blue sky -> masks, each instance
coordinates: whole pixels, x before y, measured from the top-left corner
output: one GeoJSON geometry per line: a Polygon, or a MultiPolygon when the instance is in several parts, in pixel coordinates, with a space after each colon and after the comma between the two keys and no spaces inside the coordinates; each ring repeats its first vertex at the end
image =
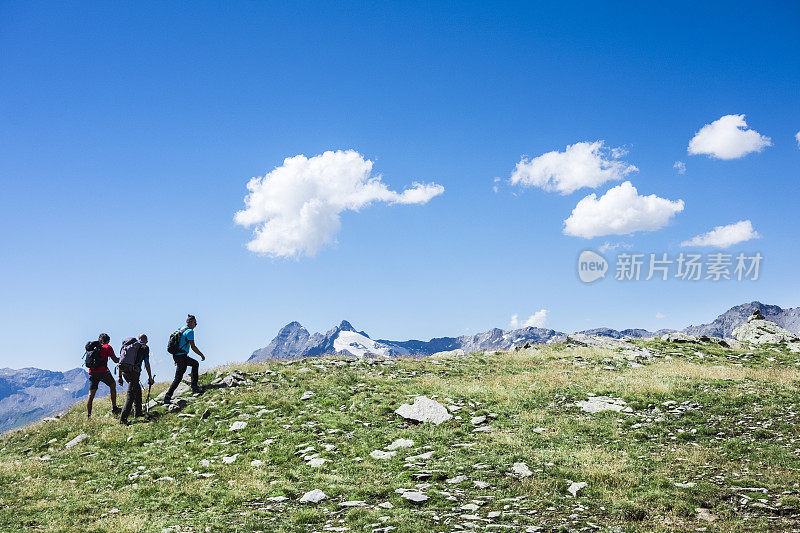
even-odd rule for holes
{"type": "MultiPolygon", "coordinates": [[[[3,246],[0,366],[66,369],[81,365],[82,343],[107,330],[116,348],[122,338],[145,330],[157,349],[190,311],[198,316],[197,342],[213,364],[242,360],[293,319],[313,330],[326,330],[345,318],[375,338],[429,338],[508,326],[512,314],[523,319],[545,308],[549,327],[564,331],[598,327],[682,327],[710,320],[732,305],[755,299],[788,307],[800,305],[797,249],[800,106],[796,95],[800,74],[800,6],[790,2],[644,4],[640,3],[550,5],[305,3],[292,6],[257,3],[44,3],[0,1],[0,237],[3,246]],[[234,213],[244,209],[248,181],[282,166],[285,158],[351,149],[373,163],[372,174],[398,195],[416,183],[441,185],[444,192],[417,206],[378,201],[342,213],[334,244],[321,247],[314,256],[272,257],[247,250],[253,231],[234,223],[234,213]],[[760,280],[753,282],[617,282],[609,278],[587,286],[575,276],[579,252],[621,242],[635,251],[679,254],[682,242],[721,226],[748,219],[760,237],[726,249],[764,255],[760,280]],[[563,234],[564,222],[581,199],[594,192],[598,198],[628,179],[639,193],[685,204],[660,230],[587,239],[563,234]],[[616,159],[639,169],[624,177],[567,194],[509,183],[519,160],[601,140],[628,153],[616,159]],[[686,153],[690,140],[703,127],[729,115],[746,115],[747,127],[772,140],[770,145],[732,160],[686,153]],[[677,160],[686,163],[684,175],[672,167],[677,160]]],[[[165,353],[158,354],[157,375],[172,372],[165,353]]]]}

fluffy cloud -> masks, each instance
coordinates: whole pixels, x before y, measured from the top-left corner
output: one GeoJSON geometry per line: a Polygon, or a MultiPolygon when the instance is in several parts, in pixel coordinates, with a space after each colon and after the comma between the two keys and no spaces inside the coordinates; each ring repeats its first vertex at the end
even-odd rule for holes
{"type": "Polygon", "coordinates": [[[800,130],[795,136],[796,139],[798,143],[798,147],[800,147],[800,130]]]}
{"type": "Polygon", "coordinates": [[[527,317],[529,318],[523,323],[520,322],[517,314],[512,315],[508,327],[511,329],[518,329],[522,327],[534,327],[543,328],[547,326],[548,322],[548,310],[542,309],[527,317]]]}
{"type": "Polygon", "coordinates": [[[680,161],[676,161],[673,166],[673,168],[677,170],[679,174],[683,175],[686,171],[686,166],[684,162],[680,161]]]}
{"type": "Polygon", "coordinates": [[[580,188],[587,187],[595,188],[608,181],[622,179],[638,169],[634,166],[618,159],[626,154],[625,150],[618,148],[609,149],[604,146],[604,140],[595,142],[580,142],[567,146],[564,152],[552,151],[530,160],[523,157],[517,165],[510,179],[510,184],[528,187],[539,187],[547,191],[556,191],[562,194],[569,194],[580,188]]]}
{"type": "Polygon", "coordinates": [[[744,114],[740,115],[726,115],[715,121],[702,127],[691,140],[687,150],[690,155],[705,154],[718,159],[728,160],[742,157],[750,153],[762,151],[766,147],[771,145],[771,139],[747,127],[744,114]]]}
{"type": "Polygon", "coordinates": [[[356,211],[377,201],[392,204],[423,204],[444,191],[443,187],[434,183],[428,184],[414,183],[412,187],[400,193],[390,190],[378,175],[372,175],[373,162],[352,150],[342,151],[328,151],[310,158],[302,155],[286,158],[283,164],[262,177],[252,178],[247,185],[248,193],[244,200],[246,208],[234,214],[235,223],[247,227],[256,226],[253,239],[246,246],[253,252],[279,257],[313,256],[324,246],[332,243],[341,226],[340,215],[345,210],[356,211]]]}
{"type": "Polygon", "coordinates": [[[658,312],[655,314],[655,318],[660,320],[666,318],[666,315],[660,312],[658,312]]]}
{"type": "Polygon", "coordinates": [[[760,236],[754,229],[750,220],[744,220],[736,223],[724,226],[718,226],[706,233],[696,236],[689,240],[681,243],[681,246],[709,246],[713,247],[726,248],[732,245],[754,239],[760,238],[760,236]]]}
{"type": "Polygon", "coordinates": [[[564,234],[586,238],[590,238],[607,235],[624,235],[642,231],[653,231],[664,227],[672,217],[684,209],[684,202],[680,200],[673,201],[653,195],[645,196],[639,195],[636,188],[628,181],[612,188],[599,198],[593,193],[580,200],[572,212],[569,218],[564,221],[564,234]]]}
{"type": "Polygon", "coordinates": [[[618,249],[631,249],[633,244],[627,243],[611,243],[607,241],[598,248],[599,253],[604,253],[618,249]]]}

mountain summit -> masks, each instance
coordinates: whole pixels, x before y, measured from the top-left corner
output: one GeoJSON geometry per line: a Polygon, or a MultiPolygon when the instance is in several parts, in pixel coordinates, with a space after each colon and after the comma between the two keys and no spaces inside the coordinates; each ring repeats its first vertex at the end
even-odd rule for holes
{"type": "Polygon", "coordinates": [[[343,320],[340,325],[323,334],[319,333],[310,334],[302,325],[295,321],[288,324],[281,329],[276,337],[265,347],[254,351],[248,361],[262,361],[268,359],[294,359],[329,354],[341,354],[359,357],[370,355],[430,355],[438,352],[460,350],[467,352],[473,351],[507,349],[516,345],[528,343],[535,344],[565,340],[566,334],[550,329],[530,327],[507,331],[496,328],[474,335],[434,338],[428,341],[415,340],[397,341],[379,339],[373,341],[365,331],[357,331],[348,320],[343,320]]]}
{"type": "Polygon", "coordinates": [[[755,311],[759,311],[765,319],[795,334],[800,334],[800,307],[784,309],[776,305],[769,305],[756,301],[732,307],[710,323],[697,326],[691,325],[683,330],[684,333],[697,336],[701,335],[732,338],[734,329],[744,324],[755,311]]]}

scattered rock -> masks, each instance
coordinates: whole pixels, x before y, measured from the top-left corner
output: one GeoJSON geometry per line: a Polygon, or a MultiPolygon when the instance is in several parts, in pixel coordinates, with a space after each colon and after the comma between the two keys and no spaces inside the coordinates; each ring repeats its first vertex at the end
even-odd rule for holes
{"type": "Polygon", "coordinates": [[[301,397],[300,398],[301,401],[305,401],[310,399],[314,396],[314,392],[312,391],[305,391],[301,397]]]}
{"type": "Polygon", "coordinates": [[[263,461],[258,459],[255,459],[251,461],[250,465],[253,467],[259,467],[264,465],[263,461]]]}
{"type": "Polygon", "coordinates": [[[567,489],[568,492],[574,497],[576,497],[577,493],[587,485],[586,482],[572,482],[567,489]]]}
{"type": "Polygon", "coordinates": [[[430,422],[438,425],[448,420],[452,419],[452,416],[442,404],[425,396],[416,397],[413,404],[404,404],[394,412],[406,419],[418,422],[430,422]]]}
{"type": "Polygon", "coordinates": [[[800,342],[800,338],[793,333],[779,326],[773,322],[766,320],[759,314],[754,314],[749,317],[747,321],[733,330],[733,335],[739,342],[748,342],[752,344],[769,344],[792,343],[800,342]]]}
{"type": "Polygon", "coordinates": [[[65,448],[69,448],[73,447],[81,442],[85,439],[88,438],[88,434],[82,433],[77,436],[65,444],[65,448]]]}
{"type": "Polygon", "coordinates": [[[370,455],[373,459],[382,460],[388,459],[396,455],[397,451],[391,451],[375,450],[370,453],[370,455]]]}
{"type": "Polygon", "coordinates": [[[223,456],[222,461],[225,464],[230,464],[234,463],[237,459],[239,454],[238,453],[231,456],[223,456]]]}
{"type": "Polygon", "coordinates": [[[471,419],[471,424],[475,425],[479,425],[484,423],[485,421],[486,423],[486,416],[476,416],[471,419]]]}
{"type": "Polygon", "coordinates": [[[708,522],[712,522],[716,520],[717,516],[711,513],[710,513],[709,509],[699,507],[694,509],[697,514],[698,519],[703,520],[708,522]]]}
{"type": "Polygon", "coordinates": [[[247,422],[243,421],[234,421],[229,430],[230,431],[238,431],[243,429],[247,426],[247,422]]]}
{"type": "Polygon", "coordinates": [[[512,474],[520,478],[525,478],[530,476],[534,474],[529,468],[526,463],[523,462],[513,463],[512,470],[512,474]]]}
{"type": "Polygon", "coordinates": [[[671,332],[673,333],[668,333],[661,336],[661,340],[665,342],[680,343],[685,343],[698,342],[698,338],[694,336],[678,332],[671,332]]]}
{"type": "Polygon", "coordinates": [[[625,401],[621,399],[603,396],[591,396],[585,401],[578,401],[575,405],[581,408],[584,412],[595,413],[608,410],[619,412],[632,412],[631,408],[627,406],[625,401]]]}
{"type": "Polygon", "coordinates": [[[318,503],[323,500],[327,499],[326,494],[322,491],[318,489],[313,489],[302,496],[299,501],[301,503],[318,503]]]}
{"type": "Polygon", "coordinates": [[[366,505],[365,501],[355,500],[351,500],[353,501],[347,501],[339,503],[339,507],[347,507],[345,508],[354,507],[362,507],[366,505]]]}
{"type": "Polygon", "coordinates": [[[312,467],[319,467],[323,465],[328,460],[323,458],[316,457],[310,459],[306,462],[307,466],[312,467]]]}
{"type": "Polygon", "coordinates": [[[430,498],[426,494],[420,491],[416,490],[408,490],[410,491],[405,491],[400,495],[405,499],[417,503],[421,503],[426,501],[430,498]]]}
{"type": "Polygon", "coordinates": [[[390,445],[385,448],[388,450],[395,450],[399,448],[403,448],[410,447],[414,445],[414,440],[400,438],[393,441],[390,445]]]}

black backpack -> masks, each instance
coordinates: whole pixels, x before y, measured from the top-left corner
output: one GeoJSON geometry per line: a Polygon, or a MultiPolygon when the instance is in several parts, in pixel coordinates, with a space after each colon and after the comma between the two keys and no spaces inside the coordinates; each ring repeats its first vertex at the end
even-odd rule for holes
{"type": "Polygon", "coordinates": [[[170,335],[167,347],[167,352],[174,356],[182,352],[180,347],[182,335],[184,331],[183,327],[174,332],[170,335]]]}
{"type": "Polygon", "coordinates": [[[86,344],[84,358],[85,366],[90,369],[94,369],[103,366],[101,351],[102,346],[99,341],[91,341],[86,344]]]}
{"type": "Polygon", "coordinates": [[[134,338],[127,338],[123,340],[122,347],[120,351],[120,365],[128,365],[128,366],[140,369],[143,360],[148,351],[147,347],[134,338]]]}

